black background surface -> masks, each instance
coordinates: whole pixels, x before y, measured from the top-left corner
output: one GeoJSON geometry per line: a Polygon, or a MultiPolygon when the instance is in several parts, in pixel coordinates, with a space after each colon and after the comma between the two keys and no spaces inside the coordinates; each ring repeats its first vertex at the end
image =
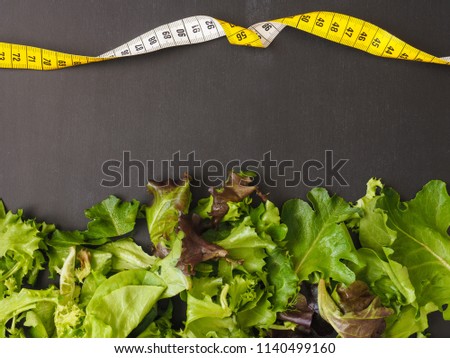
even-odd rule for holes
{"type": "MultiPolygon", "coordinates": [[[[109,159],[121,160],[123,151],[130,151],[133,159],[163,161],[179,150],[183,156],[194,150],[199,160],[216,159],[224,163],[233,159],[259,159],[269,150],[273,158],[293,160],[299,166],[308,159],[323,160],[325,150],[333,150],[335,159],[349,159],[342,172],[349,186],[331,185],[327,189],[352,201],[364,194],[366,181],[373,176],[380,177],[408,200],[430,179],[450,180],[450,121],[450,67],[382,59],[287,28],[266,50],[230,46],[224,38],[200,45],[166,50],[150,55],[50,72],[0,70],[0,195],[10,209],[24,208],[27,215],[58,223],[62,229],[84,228],[86,221],[82,211],[111,194],[148,202],[147,190],[137,185],[137,176],[132,177],[131,187],[101,188],[102,163],[109,159]]],[[[419,1],[370,0],[332,1],[205,0],[201,1],[163,0],[120,1],[56,0],[25,1],[0,1],[0,41],[27,44],[76,54],[97,55],[117,46],[156,26],[188,16],[204,14],[245,26],[261,21],[316,10],[337,11],[375,23],[418,48],[439,56],[450,55],[450,24],[448,20],[449,0],[419,1]]],[[[293,188],[270,189],[272,200],[279,204],[291,197],[303,197],[310,188],[300,185],[293,188]]],[[[450,325],[434,316],[431,330],[433,336],[450,336],[450,325]]]]}

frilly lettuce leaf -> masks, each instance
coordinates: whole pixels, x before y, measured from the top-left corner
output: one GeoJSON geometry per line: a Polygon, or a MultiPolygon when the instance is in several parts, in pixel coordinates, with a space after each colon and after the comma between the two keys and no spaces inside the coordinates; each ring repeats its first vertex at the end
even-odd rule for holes
{"type": "Polygon", "coordinates": [[[55,312],[54,320],[56,328],[56,333],[58,338],[79,338],[83,336],[84,332],[82,325],[85,314],[84,310],[74,301],[70,301],[63,305],[61,304],[57,305],[55,312]]]}
{"type": "Polygon", "coordinates": [[[241,271],[236,264],[220,259],[217,276],[192,278],[192,286],[187,295],[187,319],[183,336],[190,337],[241,337],[254,336],[254,329],[261,330],[266,329],[276,321],[276,313],[272,308],[272,304],[269,300],[270,292],[262,287],[263,283],[257,275],[251,275],[245,271],[241,271]]]}
{"type": "Polygon", "coordinates": [[[191,324],[196,321],[203,318],[217,318],[221,319],[232,316],[232,311],[228,305],[226,298],[229,286],[224,286],[218,297],[218,303],[213,302],[212,297],[207,294],[203,295],[202,299],[196,298],[192,294],[188,293],[187,298],[187,313],[186,328],[189,329],[191,324]]]}
{"type": "Polygon", "coordinates": [[[266,329],[276,321],[276,313],[272,310],[272,306],[268,299],[269,293],[259,287],[257,278],[237,274],[232,279],[225,282],[220,278],[207,278],[193,279],[193,288],[187,295],[187,321],[183,335],[187,337],[244,337],[251,336],[253,328],[266,329]]]}
{"type": "Polygon", "coordinates": [[[259,272],[263,272],[263,268],[266,264],[265,259],[267,256],[265,249],[275,249],[276,245],[270,240],[261,238],[256,232],[255,228],[252,227],[250,217],[245,217],[239,225],[233,228],[228,236],[221,240],[215,242],[215,244],[227,250],[230,258],[237,260],[242,260],[242,264],[246,270],[251,273],[259,272]]]}
{"type": "Polygon", "coordinates": [[[47,236],[54,230],[54,226],[43,223],[39,223],[34,220],[26,220],[22,218],[23,214],[22,209],[15,213],[10,211],[6,211],[3,203],[0,199],[0,299],[5,296],[20,291],[25,279],[31,286],[35,283],[39,272],[44,269],[45,259],[43,253],[46,247],[44,242],[47,236]]]}
{"type": "MultiPolygon", "coordinates": [[[[208,213],[212,218],[213,223],[216,227],[225,216],[226,216],[230,209],[229,203],[238,203],[243,202],[245,206],[245,202],[244,199],[248,197],[254,192],[258,192],[258,187],[250,185],[254,178],[243,173],[239,173],[231,172],[223,187],[218,189],[214,188],[210,188],[209,190],[213,199],[210,212],[208,213]]],[[[236,214],[230,216],[235,216],[236,214]]]]}
{"type": "Polygon", "coordinates": [[[187,214],[191,199],[191,195],[188,176],[180,183],[176,183],[170,180],[167,182],[158,182],[150,181],[147,186],[148,190],[153,196],[153,201],[151,206],[145,208],[147,225],[151,240],[156,251],[156,256],[163,257],[167,255],[171,248],[173,242],[177,237],[178,219],[180,214],[187,214]]]}
{"type": "MultiPolygon", "coordinates": [[[[250,206],[251,199],[247,196],[239,201],[230,201],[224,202],[216,216],[216,227],[205,232],[202,236],[229,253],[210,269],[201,270],[192,280],[192,287],[188,290],[187,305],[188,320],[183,335],[189,337],[239,337],[264,335],[277,320],[277,313],[285,310],[297,292],[298,277],[294,272],[288,253],[282,248],[288,227],[280,222],[279,212],[273,203],[267,200],[255,208],[250,206]]],[[[201,217],[215,220],[211,214],[213,202],[211,196],[194,209],[201,217]]],[[[246,195],[256,191],[256,187],[246,191],[238,188],[246,195]]],[[[220,197],[221,189],[215,192],[220,197]]],[[[233,191],[232,186],[227,190],[233,191]]]]}
{"type": "Polygon", "coordinates": [[[260,288],[256,289],[256,297],[252,304],[247,304],[236,313],[236,318],[239,324],[242,329],[258,327],[261,331],[261,329],[267,330],[270,326],[274,324],[276,320],[276,313],[273,309],[272,303],[269,301],[270,293],[260,288]]]}
{"type": "Polygon", "coordinates": [[[286,236],[288,230],[286,225],[280,222],[281,220],[278,209],[271,201],[267,200],[255,208],[251,208],[249,215],[258,235],[267,241],[275,243],[277,245],[267,245],[266,250],[268,255],[266,259],[267,266],[266,269],[268,282],[271,286],[270,291],[272,294],[269,299],[273,306],[272,309],[275,312],[280,312],[284,310],[296,295],[299,280],[294,270],[292,262],[288,252],[283,248],[287,245],[286,236]]]}
{"type": "Polygon", "coordinates": [[[193,279],[193,290],[187,294],[187,305],[186,314],[187,318],[182,336],[187,337],[243,337],[244,333],[239,328],[235,318],[227,300],[229,285],[223,284],[222,279],[207,278],[199,280],[199,284],[201,288],[196,288],[197,279],[193,279]]]}
{"type": "MultiPolygon", "coordinates": [[[[231,201],[227,202],[228,209],[225,215],[221,218],[220,222],[234,222],[240,220],[243,215],[247,215],[249,211],[250,205],[252,203],[252,199],[249,197],[247,197],[242,200],[238,202],[233,202],[231,201]]],[[[203,219],[212,219],[211,213],[214,200],[214,198],[211,194],[209,197],[200,199],[197,204],[197,205],[193,210],[194,213],[198,215],[203,219]]]]}
{"type": "Polygon", "coordinates": [[[16,215],[10,211],[4,214],[4,209],[2,209],[3,214],[0,214],[0,231],[1,235],[0,240],[0,257],[4,257],[9,250],[25,256],[33,257],[34,252],[39,249],[39,244],[42,239],[39,235],[39,231],[33,223],[22,219],[23,212],[20,209],[16,215]]]}

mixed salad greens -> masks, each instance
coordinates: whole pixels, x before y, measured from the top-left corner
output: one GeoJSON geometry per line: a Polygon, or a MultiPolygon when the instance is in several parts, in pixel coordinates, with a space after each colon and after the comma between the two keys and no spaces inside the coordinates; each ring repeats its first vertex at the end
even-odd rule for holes
{"type": "Polygon", "coordinates": [[[426,334],[429,313],[440,310],[446,320],[450,319],[450,239],[448,231],[450,224],[450,199],[443,181],[430,181],[411,201],[402,202],[397,192],[373,178],[368,182],[366,195],[355,203],[351,203],[320,188],[310,190],[307,201],[296,199],[288,200],[280,211],[252,182],[251,175],[232,172],[222,189],[211,188],[209,196],[192,205],[188,176],[180,182],[149,183],[148,188],[153,197],[152,205],[122,201],[113,195],[84,212],[89,221],[84,231],[61,231],[53,225],[24,217],[22,210],[12,213],[0,202],[0,337],[315,337],[326,336],[355,337],[420,337],[426,334]],[[146,221],[153,248],[152,254],[145,252],[131,237],[138,220],[146,221]],[[45,288],[37,287],[38,276],[45,274],[56,283],[45,288]]]}

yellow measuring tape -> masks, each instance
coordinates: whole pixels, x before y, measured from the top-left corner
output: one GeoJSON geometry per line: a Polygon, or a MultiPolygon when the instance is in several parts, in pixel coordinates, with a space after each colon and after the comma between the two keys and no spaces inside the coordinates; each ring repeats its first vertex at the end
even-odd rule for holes
{"type": "Polygon", "coordinates": [[[375,25],[357,18],[333,12],[320,11],[302,14],[254,24],[247,29],[209,16],[195,16],[182,19],[156,28],[114,49],[96,57],[69,54],[30,46],[0,42],[0,68],[40,70],[53,70],[118,58],[144,54],[170,47],[201,43],[225,36],[231,44],[264,48],[268,47],[280,32],[287,26],[295,28],[334,42],[360,50],[376,56],[446,65],[450,65],[450,57],[437,57],[415,48],[386,31],[375,25]]]}

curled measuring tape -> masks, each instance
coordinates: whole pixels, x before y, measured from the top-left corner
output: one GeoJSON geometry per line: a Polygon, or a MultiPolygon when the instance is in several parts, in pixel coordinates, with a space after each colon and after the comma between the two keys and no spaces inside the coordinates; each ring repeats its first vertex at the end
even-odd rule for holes
{"type": "Polygon", "coordinates": [[[437,57],[415,48],[386,31],[375,25],[357,18],[333,12],[320,11],[307,13],[254,24],[247,29],[209,16],[195,16],[186,18],[157,27],[114,49],[96,57],[69,54],[30,46],[0,42],[0,68],[40,70],[53,70],[119,58],[144,54],[170,47],[202,43],[225,36],[231,44],[264,48],[268,47],[281,31],[287,26],[295,28],[340,44],[364,51],[372,55],[389,58],[424,62],[437,64],[450,65],[450,57],[437,57]]]}

